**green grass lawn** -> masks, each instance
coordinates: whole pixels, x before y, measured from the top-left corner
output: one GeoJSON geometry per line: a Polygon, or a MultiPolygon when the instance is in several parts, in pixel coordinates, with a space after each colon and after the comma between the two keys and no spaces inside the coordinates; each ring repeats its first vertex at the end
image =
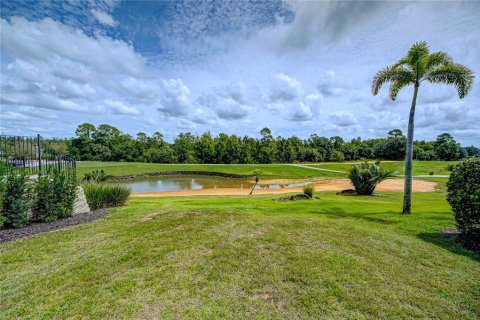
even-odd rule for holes
{"type": "Polygon", "coordinates": [[[414,194],[413,216],[400,215],[402,193],[389,193],[384,197],[343,197],[328,193],[320,193],[321,200],[281,203],[272,201],[276,196],[219,197],[131,198],[127,206],[115,209],[103,220],[0,245],[0,319],[84,318],[99,319],[143,318],[176,319],[253,319],[366,319],[477,319],[480,313],[480,257],[443,238],[438,234],[439,230],[454,227],[454,221],[443,192],[414,194]]]}
{"type": "Polygon", "coordinates": [[[103,169],[107,174],[117,176],[144,173],[166,171],[211,171],[244,175],[252,175],[255,169],[261,169],[263,179],[271,179],[280,178],[284,179],[307,178],[324,176],[327,177],[341,177],[346,176],[341,174],[329,172],[324,172],[316,170],[311,170],[307,168],[298,167],[281,164],[257,164],[253,165],[245,164],[221,165],[183,164],[163,164],[141,163],[115,162],[77,162],[77,170],[79,177],[83,177],[83,174],[98,169],[103,169]]]}
{"type": "MultiPolygon", "coordinates": [[[[450,175],[451,171],[448,171],[447,166],[450,164],[456,164],[460,162],[456,161],[419,161],[413,160],[413,175],[428,175],[432,170],[434,175],[450,175]]],[[[359,161],[353,161],[355,162],[331,163],[327,163],[307,164],[309,166],[326,169],[343,171],[347,172],[354,163],[359,163],[359,161]]],[[[400,174],[404,174],[404,161],[382,161],[381,166],[386,168],[390,170],[399,172],[400,174]]]]}

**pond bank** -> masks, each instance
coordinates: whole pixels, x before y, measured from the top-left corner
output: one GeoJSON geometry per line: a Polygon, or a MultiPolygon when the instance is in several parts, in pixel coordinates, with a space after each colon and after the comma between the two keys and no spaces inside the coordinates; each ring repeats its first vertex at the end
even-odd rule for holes
{"type": "MultiPolygon", "coordinates": [[[[157,192],[147,192],[133,193],[130,197],[170,196],[183,196],[206,195],[247,195],[250,193],[250,189],[235,188],[218,188],[214,189],[186,190],[163,191],[157,192]]],[[[339,191],[353,188],[349,179],[334,179],[314,184],[316,191],[339,191]]],[[[381,192],[402,192],[404,180],[402,179],[391,179],[382,182],[377,187],[376,191],[381,192]]],[[[434,182],[421,180],[413,180],[412,188],[413,192],[434,192],[438,183],[434,182]]],[[[253,194],[279,194],[297,192],[303,192],[303,187],[291,187],[293,188],[269,189],[256,189],[253,194]]]]}
{"type": "Polygon", "coordinates": [[[160,171],[158,172],[153,172],[137,174],[126,175],[120,176],[113,176],[108,180],[114,181],[133,180],[137,180],[141,179],[154,177],[158,176],[177,175],[194,175],[209,176],[213,176],[229,178],[242,178],[244,179],[253,177],[253,175],[244,175],[227,173],[210,171],[160,171]]]}

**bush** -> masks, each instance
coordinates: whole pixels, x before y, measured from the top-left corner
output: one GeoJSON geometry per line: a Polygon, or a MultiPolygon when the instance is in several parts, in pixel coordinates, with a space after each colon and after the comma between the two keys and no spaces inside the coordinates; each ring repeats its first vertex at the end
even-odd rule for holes
{"type": "Polygon", "coordinates": [[[94,170],[90,173],[85,173],[83,179],[84,182],[92,182],[97,183],[104,182],[112,176],[110,175],[105,174],[104,170],[102,169],[100,170],[94,170]]]}
{"type": "Polygon", "coordinates": [[[5,216],[4,218],[4,216],[0,214],[0,229],[1,231],[4,227],[6,223],[6,219],[7,220],[5,216]]]}
{"type": "Polygon", "coordinates": [[[430,170],[429,175],[434,175],[434,173],[435,172],[431,171],[430,170]]]}
{"type": "Polygon", "coordinates": [[[101,184],[88,183],[83,185],[84,192],[88,203],[91,209],[93,210],[101,208],[120,206],[124,204],[132,191],[128,188],[120,185],[100,183],[101,184]]]}
{"type": "Polygon", "coordinates": [[[358,165],[354,165],[350,171],[349,178],[354,186],[356,193],[360,195],[372,195],[375,189],[377,184],[386,179],[393,177],[393,172],[382,168],[379,165],[379,163],[368,163],[366,161],[358,165]]]}
{"type": "Polygon", "coordinates": [[[451,175],[447,183],[447,200],[451,206],[455,217],[458,229],[460,233],[459,240],[466,246],[480,253],[480,158],[472,158],[457,165],[451,175]]]}
{"type": "Polygon", "coordinates": [[[307,185],[303,187],[303,193],[311,198],[313,197],[314,187],[311,185],[307,185]]]}
{"type": "Polygon", "coordinates": [[[60,218],[70,217],[73,213],[76,196],[77,181],[75,171],[64,171],[52,170],[48,175],[40,176],[36,184],[36,207],[34,211],[34,219],[42,221],[54,221],[60,218]]]}
{"type": "Polygon", "coordinates": [[[20,228],[26,225],[28,218],[28,212],[30,205],[30,196],[27,181],[27,177],[23,174],[13,172],[6,175],[5,188],[2,199],[2,212],[4,223],[2,224],[6,227],[20,228]]]}
{"type": "Polygon", "coordinates": [[[345,161],[345,157],[343,152],[336,150],[334,150],[330,158],[330,161],[337,162],[343,162],[345,161]]]}
{"type": "Polygon", "coordinates": [[[446,169],[451,172],[452,171],[454,170],[455,166],[454,164],[451,164],[447,165],[446,169]]]}

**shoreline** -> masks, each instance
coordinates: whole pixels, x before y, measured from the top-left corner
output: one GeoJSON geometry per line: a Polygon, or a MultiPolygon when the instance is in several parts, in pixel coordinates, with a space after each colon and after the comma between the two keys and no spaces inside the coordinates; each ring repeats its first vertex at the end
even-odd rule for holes
{"type": "MultiPolygon", "coordinates": [[[[145,197],[168,196],[185,196],[208,195],[231,195],[244,196],[250,194],[250,189],[232,188],[218,188],[216,189],[182,190],[132,193],[131,197],[145,197]]],[[[348,179],[334,179],[314,184],[315,191],[339,191],[347,189],[353,189],[353,187],[348,179]]],[[[403,192],[404,179],[390,179],[384,181],[378,185],[376,191],[381,192],[403,192]]],[[[434,182],[421,180],[413,180],[412,189],[413,192],[434,192],[438,183],[434,182]]],[[[281,194],[299,192],[303,192],[303,187],[291,187],[293,188],[271,189],[258,189],[254,190],[253,195],[275,194],[281,194]]]]}

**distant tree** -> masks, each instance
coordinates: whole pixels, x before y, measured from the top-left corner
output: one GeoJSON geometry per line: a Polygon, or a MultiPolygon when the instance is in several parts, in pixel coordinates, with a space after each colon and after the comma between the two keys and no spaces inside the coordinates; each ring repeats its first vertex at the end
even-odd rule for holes
{"type": "Polygon", "coordinates": [[[446,52],[435,52],[430,54],[428,46],[426,42],[417,42],[410,49],[407,55],[394,64],[379,71],[374,77],[372,83],[372,94],[377,95],[383,84],[390,82],[390,99],[395,100],[400,90],[407,86],[414,85],[414,92],[409,116],[405,164],[405,184],[403,208],[403,213],[407,214],[411,213],[412,166],[413,152],[414,119],[417,95],[420,85],[423,81],[453,85],[457,90],[460,99],[464,98],[470,90],[474,81],[474,73],[468,67],[454,63],[451,57],[446,52]]]}
{"type": "Polygon", "coordinates": [[[453,138],[449,133],[443,133],[437,137],[437,139],[435,142],[435,152],[438,159],[446,161],[457,160],[462,158],[462,150],[460,146],[453,138]]]}

